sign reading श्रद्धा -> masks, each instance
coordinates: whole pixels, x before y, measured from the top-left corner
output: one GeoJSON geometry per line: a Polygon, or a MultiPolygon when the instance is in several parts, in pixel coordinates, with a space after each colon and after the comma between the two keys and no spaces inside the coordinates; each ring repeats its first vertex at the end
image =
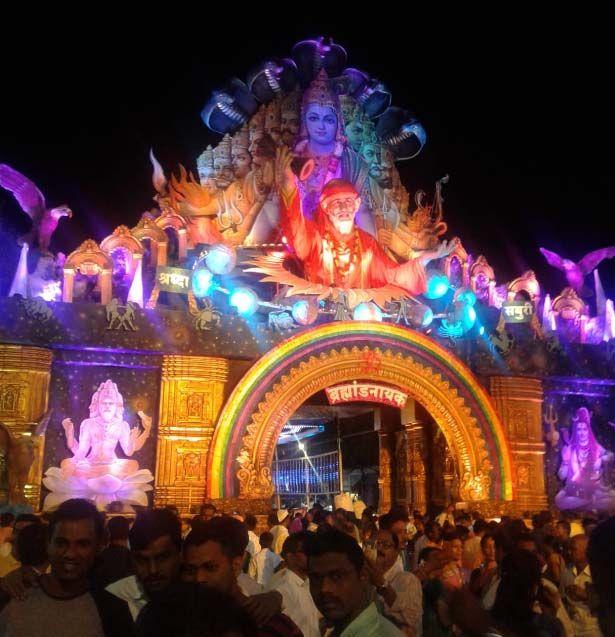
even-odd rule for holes
{"type": "Polygon", "coordinates": [[[191,288],[191,279],[192,271],[186,269],[158,266],[156,272],[156,284],[160,291],[187,294],[191,288]]]}
{"type": "Polygon", "coordinates": [[[533,305],[528,301],[523,302],[515,301],[510,302],[504,302],[502,305],[502,313],[505,323],[524,323],[531,322],[534,311],[533,305]]]}
{"type": "Polygon", "coordinates": [[[359,383],[355,380],[353,383],[345,384],[327,388],[325,390],[330,405],[361,401],[379,403],[395,407],[402,408],[405,406],[408,396],[404,393],[396,389],[387,386],[370,383],[359,383]]]}

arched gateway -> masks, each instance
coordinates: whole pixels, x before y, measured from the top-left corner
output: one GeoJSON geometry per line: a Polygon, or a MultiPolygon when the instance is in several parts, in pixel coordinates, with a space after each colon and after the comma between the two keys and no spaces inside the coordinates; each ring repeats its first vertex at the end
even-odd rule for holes
{"type": "Polygon", "coordinates": [[[509,449],[502,424],[488,395],[469,368],[450,352],[425,335],[404,327],[368,322],[337,322],[306,331],[281,343],[257,361],[236,386],[224,407],[215,430],[208,462],[207,492],[210,499],[245,498],[266,498],[272,495],[271,466],[277,440],[284,425],[299,406],[315,393],[337,383],[358,379],[379,381],[399,388],[425,407],[442,430],[449,446],[459,463],[461,480],[460,493],[464,500],[512,500],[512,476],[509,449]]]}

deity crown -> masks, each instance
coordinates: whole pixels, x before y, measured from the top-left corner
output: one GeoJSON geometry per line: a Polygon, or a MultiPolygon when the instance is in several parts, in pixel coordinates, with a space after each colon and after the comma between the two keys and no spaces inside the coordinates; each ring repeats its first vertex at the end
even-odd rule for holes
{"type": "Polygon", "coordinates": [[[244,125],[233,137],[231,141],[231,145],[233,150],[242,149],[248,150],[249,146],[249,133],[247,125],[244,125]]]}
{"type": "Polygon", "coordinates": [[[303,103],[304,107],[310,104],[316,103],[321,106],[327,106],[332,108],[337,112],[339,109],[339,99],[336,93],[331,87],[329,83],[329,79],[325,70],[321,69],[316,78],[311,83],[308,88],[304,93],[303,98],[303,103]]]}
{"type": "Polygon", "coordinates": [[[213,155],[214,161],[218,160],[222,161],[230,166],[231,160],[231,138],[227,133],[213,150],[213,155]]]}
{"type": "Polygon", "coordinates": [[[213,168],[213,150],[210,144],[197,159],[197,169],[204,168],[213,168]]]}
{"type": "Polygon", "coordinates": [[[106,397],[111,397],[117,406],[116,417],[123,412],[123,398],[117,387],[118,386],[109,379],[100,384],[93,396],[89,407],[90,417],[95,417],[99,415],[99,403],[106,397]]]}

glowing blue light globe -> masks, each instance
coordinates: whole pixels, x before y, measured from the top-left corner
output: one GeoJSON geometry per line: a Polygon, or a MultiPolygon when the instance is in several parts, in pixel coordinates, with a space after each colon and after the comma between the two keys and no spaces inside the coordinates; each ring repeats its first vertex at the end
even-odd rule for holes
{"type": "Polygon", "coordinates": [[[224,244],[215,244],[210,248],[205,260],[207,266],[212,273],[219,275],[229,274],[235,267],[237,259],[235,249],[224,244]]]}
{"type": "Polygon", "coordinates": [[[432,323],[434,316],[433,311],[428,305],[413,303],[408,305],[407,314],[409,322],[411,326],[418,329],[427,327],[432,323]]]}
{"type": "Polygon", "coordinates": [[[292,315],[294,320],[300,325],[310,325],[314,323],[318,317],[318,308],[316,304],[303,299],[294,303],[292,307],[292,315]]]}
{"type": "Polygon", "coordinates": [[[482,336],[485,334],[485,327],[483,326],[482,325],[479,329],[479,335],[482,336]]]}
{"type": "Polygon", "coordinates": [[[456,301],[455,304],[454,317],[454,321],[459,322],[464,332],[467,332],[472,329],[477,319],[477,314],[475,309],[473,306],[461,301],[456,301]]]}
{"type": "Polygon", "coordinates": [[[192,289],[195,297],[200,298],[208,296],[213,290],[215,286],[212,272],[203,267],[194,271],[192,275],[192,289]]]}
{"type": "Polygon", "coordinates": [[[235,307],[239,315],[248,317],[254,314],[258,310],[259,299],[255,292],[248,288],[237,288],[230,294],[229,303],[231,306],[235,307]]]}
{"type": "Polygon", "coordinates": [[[460,301],[466,303],[467,305],[474,306],[477,300],[476,295],[471,289],[467,288],[459,288],[455,293],[454,297],[454,301],[460,301]]]}
{"type": "Polygon", "coordinates": [[[356,306],[353,313],[353,319],[359,321],[373,321],[382,322],[382,312],[376,304],[372,302],[363,302],[356,306]]]}
{"type": "Polygon", "coordinates": [[[427,276],[427,288],[424,294],[425,297],[431,300],[439,299],[445,295],[450,288],[450,282],[447,276],[443,273],[437,270],[431,270],[427,276]]]}

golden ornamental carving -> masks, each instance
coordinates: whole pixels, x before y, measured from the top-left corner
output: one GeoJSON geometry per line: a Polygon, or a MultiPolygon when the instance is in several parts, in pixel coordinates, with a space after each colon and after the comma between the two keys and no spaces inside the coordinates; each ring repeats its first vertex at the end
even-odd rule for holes
{"type": "Polygon", "coordinates": [[[587,315],[589,312],[588,308],[584,301],[581,299],[573,288],[567,287],[562,292],[553,302],[552,311],[558,316],[565,320],[575,320],[584,315],[587,315]]]}
{"type": "Polygon", "coordinates": [[[535,306],[540,299],[541,293],[540,286],[535,274],[532,270],[528,270],[520,277],[509,283],[507,287],[507,301],[514,301],[516,296],[520,292],[524,292],[528,295],[530,300],[535,306]]]}
{"type": "Polygon", "coordinates": [[[98,275],[107,272],[111,272],[113,268],[113,263],[110,256],[104,252],[94,240],[88,239],[82,243],[79,247],[68,256],[64,265],[64,272],[74,271],[78,270],[85,275],[98,275]]]}
{"type": "MultiPolygon", "coordinates": [[[[333,349],[298,363],[276,382],[257,407],[243,437],[243,446],[238,461],[241,468],[238,475],[241,497],[251,497],[251,488],[257,488],[261,493],[265,489],[276,443],[283,426],[301,404],[318,391],[336,384],[356,379],[360,362],[371,353],[381,362],[378,366],[362,369],[361,379],[385,382],[400,388],[412,398],[424,405],[442,430],[453,453],[458,460],[462,474],[468,472],[473,478],[477,477],[487,458],[486,444],[482,433],[464,400],[439,373],[435,373],[431,368],[416,361],[413,357],[365,346],[349,348],[333,349]]],[[[487,498],[489,484],[481,475],[482,492],[487,498]]]]}

